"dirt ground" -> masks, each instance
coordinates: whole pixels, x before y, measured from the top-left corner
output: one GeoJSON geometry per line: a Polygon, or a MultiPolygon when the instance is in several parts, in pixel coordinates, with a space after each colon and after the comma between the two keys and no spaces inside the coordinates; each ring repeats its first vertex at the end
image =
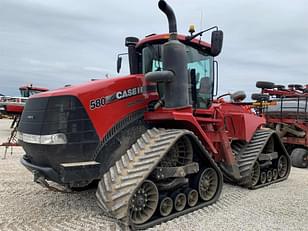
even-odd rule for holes
{"type": "MultiPolygon", "coordinates": [[[[222,195],[218,202],[211,206],[196,211],[152,228],[149,230],[175,230],[179,231],[190,230],[286,230],[308,230],[308,169],[302,169],[292,168],[290,176],[286,181],[253,191],[225,184],[222,195]]],[[[102,214],[96,203],[95,190],[70,194],[50,191],[34,183],[31,173],[22,166],[19,161],[23,153],[22,147],[14,147],[12,156],[9,152],[6,159],[2,159],[4,152],[4,148],[0,146],[0,230],[107,230],[120,230],[116,223],[102,214]]],[[[10,133],[9,120],[0,119],[0,142],[4,142],[10,133]]]]}

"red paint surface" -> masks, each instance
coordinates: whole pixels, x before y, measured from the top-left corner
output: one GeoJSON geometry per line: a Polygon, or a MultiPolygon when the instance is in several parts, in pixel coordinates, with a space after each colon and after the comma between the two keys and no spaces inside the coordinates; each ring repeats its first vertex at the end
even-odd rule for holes
{"type": "Polygon", "coordinates": [[[79,99],[86,110],[88,115],[93,123],[93,124],[101,140],[109,130],[109,129],[128,114],[141,109],[146,108],[149,102],[157,98],[157,93],[145,93],[120,100],[114,101],[99,108],[92,110],[90,108],[90,101],[99,98],[105,97],[126,89],[145,86],[150,84],[145,82],[144,75],[131,75],[124,77],[120,77],[94,81],[79,85],[59,89],[42,93],[32,96],[32,98],[41,97],[59,96],[66,95],[71,95],[76,97],[79,99]],[[130,105],[135,102],[135,105],[130,105]]]}
{"type": "Polygon", "coordinates": [[[6,112],[9,114],[21,114],[24,108],[24,105],[17,105],[11,104],[7,104],[6,107],[6,112]]]}

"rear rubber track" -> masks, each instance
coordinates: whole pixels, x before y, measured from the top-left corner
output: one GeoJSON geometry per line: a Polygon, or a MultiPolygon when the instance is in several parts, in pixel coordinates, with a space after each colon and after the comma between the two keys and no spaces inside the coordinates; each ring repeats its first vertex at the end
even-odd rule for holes
{"type": "Polygon", "coordinates": [[[268,142],[271,137],[276,135],[277,137],[276,141],[278,141],[276,145],[281,145],[282,152],[279,154],[278,159],[281,155],[285,155],[288,160],[289,165],[290,165],[290,160],[288,155],[282,143],[278,137],[274,130],[268,129],[258,129],[255,133],[250,142],[244,147],[244,151],[238,156],[238,164],[240,171],[240,175],[244,177],[237,183],[243,187],[247,187],[250,189],[255,189],[269,185],[273,183],[279,182],[287,179],[290,171],[290,167],[288,165],[288,170],[287,174],[283,177],[279,177],[275,180],[269,182],[263,183],[257,182],[259,183],[253,186],[250,183],[252,170],[255,163],[264,149],[268,142]]]}

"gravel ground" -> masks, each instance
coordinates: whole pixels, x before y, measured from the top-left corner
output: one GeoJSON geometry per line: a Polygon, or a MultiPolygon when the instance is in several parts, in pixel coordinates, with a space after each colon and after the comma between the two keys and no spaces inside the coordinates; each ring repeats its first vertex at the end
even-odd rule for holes
{"type": "MultiPolygon", "coordinates": [[[[253,191],[225,184],[222,195],[219,201],[213,205],[196,211],[150,229],[151,230],[175,230],[179,231],[190,230],[286,230],[308,230],[308,169],[302,169],[292,168],[289,180],[253,191]]],[[[32,182],[33,177],[19,162],[23,152],[20,147],[15,147],[12,155],[8,154],[7,158],[0,160],[0,230],[121,230],[112,220],[103,216],[96,203],[95,190],[71,194],[49,191],[32,182]]],[[[4,142],[10,131],[9,126],[10,121],[2,119],[0,123],[0,142],[4,142]]],[[[2,159],[4,153],[4,148],[0,147],[0,154],[2,159]]]]}

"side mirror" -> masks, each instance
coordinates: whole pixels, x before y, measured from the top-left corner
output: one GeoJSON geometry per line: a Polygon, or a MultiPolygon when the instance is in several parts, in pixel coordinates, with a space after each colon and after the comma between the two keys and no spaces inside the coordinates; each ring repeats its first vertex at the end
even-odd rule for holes
{"type": "Polygon", "coordinates": [[[117,73],[119,73],[121,68],[122,62],[122,57],[119,55],[118,54],[117,61],[117,73]]]}
{"type": "Polygon", "coordinates": [[[223,41],[223,31],[219,30],[217,30],[212,32],[211,41],[211,55],[215,57],[215,56],[219,55],[222,49],[223,41]]]}

